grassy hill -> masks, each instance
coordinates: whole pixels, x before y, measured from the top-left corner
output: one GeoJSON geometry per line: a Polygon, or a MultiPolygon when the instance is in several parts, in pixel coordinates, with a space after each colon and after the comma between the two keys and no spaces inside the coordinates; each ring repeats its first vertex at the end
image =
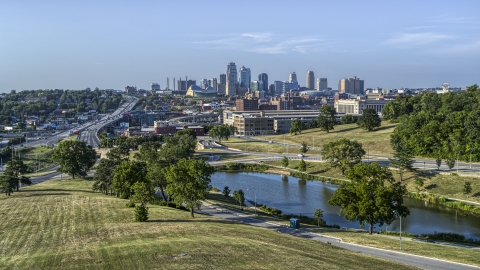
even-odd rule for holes
{"type": "Polygon", "coordinates": [[[48,182],[25,188],[9,197],[0,196],[0,212],[2,216],[0,223],[0,244],[2,251],[0,258],[0,268],[5,269],[193,269],[342,269],[350,268],[363,269],[413,269],[399,264],[351,252],[310,240],[297,238],[269,230],[200,215],[193,219],[189,218],[189,212],[158,206],[150,206],[150,221],[145,223],[133,223],[133,208],[125,208],[126,201],[90,191],[92,182],[83,180],[53,180],[48,182]]]}
{"type": "MultiPolygon", "coordinates": [[[[396,125],[387,121],[383,121],[381,127],[373,131],[369,132],[360,128],[355,124],[339,125],[335,126],[333,130],[328,133],[317,128],[305,130],[300,134],[295,135],[287,134],[260,136],[256,136],[253,138],[264,140],[273,141],[281,144],[285,143],[299,145],[304,141],[309,146],[321,147],[326,143],[342,138],[354,139],[362,143],[363,147],[368,153],[377,154],[382,154],[391,155],[393,151],[390,145],[390,135],[393,131],[396,125]]],[[[277,153],[285,153],[286,149],[283,145],[268,144],[261,142],[251,142],[245,143],[243,139],[231,138],[227,141],[222,141],[222,144],[232,148],[249,151],[253,151],[277,153]]],[[[288,153],[299,153],[299,148],[290,148],[288,153]]],[[[319,153],[319,151],[310,151],[307,153],[319,153]]]]}

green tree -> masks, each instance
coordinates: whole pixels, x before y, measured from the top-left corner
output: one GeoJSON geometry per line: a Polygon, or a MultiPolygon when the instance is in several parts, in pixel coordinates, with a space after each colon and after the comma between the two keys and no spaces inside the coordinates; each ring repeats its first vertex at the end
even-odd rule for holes
{"type": "Polygon", "coordinates": [[[290,133],[294,135],[298,134],[297,133],[297,131],[300,135],[303,128],[303,124],[300,119],[296,119],[291,121],[291,126],[290,133]]]}
{"type": "Polygon", "coordinates": [[[424,181],[423,179],[419,177],[415,177],[415,183],[417,187],[417,191],[419,191],[420,188],[424,186],[424,181]]]}
{"type": "Polygon", "coordinates": [[[285,155],[282,160],[282,163],[281,163],[283,167],[286,167],[284,168],[288,167],[289,163],[289,161],[287,157],[285,155]]]}
{"type": "Polygon", "coordinates": [[[96,167],[94,178],[94,183],[92,187],[93,191],[99,191],[108,194],[108,193],[112,194],[113,191],[112,186],[115,168],[121,163],[121,160],[102,158],[96,167]]]}
{"type": "Polygon", "coordinates": [[[217,125],[210,129],[208,133],[209,136],[220,142],[224,139],[224,140],[228,140],[231,135],[235,132],[235,128],[233,126],[229,125],[217,125]]]}
{"type": "Polygon", "coordinates": [[[202,160],[186,159],[180,159],[177,163],[170,166],[166,170],[165,178],[166,177],[168,183],[167,188],[167,192],[174,200],[178,204],[184,203],[187,209],[190,209],[191,217],[194,217],[194,209],[200,209],[201,204],[201,200],[204,200],[209,187],[211,174],[213,174],[214,170],[210,165],[202,160]]]}
{"type": "Polygon", "coordinates": [[[133,194],[132,198],[133,202],[138,203],[142,204],[140,205],[145,205],[154,198],[154,191],[149,182],[135,182],[131,187],[131,193],[133,194]]]}
{"type": "Polygon", "coordinates": [[[325,221],[323,219],[323,211],[319,208],[315,210],[313,217],[316,222],[317,222],[317,226],[324,225],[325,223],[325,221]]]}
{"type": "Polygon", "coordinates": [[[450,157],[446,159],[445,158],[445,162],[450,171],[452,170],[452,169],[455,165],[455,158],[450,157]]]}
{"type": "Polygon", "coordinates": [[[329,131],[334,129],[334,125],[336,124],[336,109],[329,106],[323,106],[320,111],[320,113],[318,117],[317,118],[317,124],[320,129],[329,133],[329,131]]]}
{"type": "Polygon", "coordinates": [[[244,203],[245,202],[245,198],[244,193],[242,189],[238,189],[240,190],[235,190],[233,193],[233,199],[239,203],[239,207],[241,208],[241,207],[244,203]]]}
{"type": "Polygon", "coordinates": [[[470,194],[472,190],[471,183],[472,182],[466,181],[464,184],[463,188],[462,192],[463,190],[463,195],[464,193],[467,197],[468,199],[468,194],[470,194]]]}
{"type": "Polygon", "coordinates": [[[306,163],[303,158],[302,158],[299,163],[298,170],[302,172],[306,171],[307,166],[306,163]]]}
{"type": "Polygon", "coordinates": [[[363,115],[358,118],[357,125],[363,129],[370,131],[374,130],[376,128],[381,126],[381,120],[377,112],[372,108],[367,108],[363,110],[362,114],[363,115]]]}
{"type": "Polygon", "coordinates": [[[362,144],[354,140],[351,140],[344,138],[339,139],[339,140],[325,144],[321,152],[323,158],[329,161],[330,166],[340,168],[343,174],[354,165],[361,162],[361,160],[365,152],[362,147],[362,144]]]}
{"type": "Polygon", "coordinates": [[[191,129],[185,128],[184,129],[177,131],[174,136],[188,135],[195,139],[195,140],[197,139],[195,131],[191,129]]]}
{"type": "Polygon", "coordinates": [[[124,160],[114,169],[114,173],[112,185],[113,190],[118,197],[125,198],[130,198],[132,194],[131,187],[137,182],[146,182],[146,176],[145,164],[140,162],[132,161],[128,161],[124,160]]]}
{"type": "Polygon", "coordinates": [[[305,154],[309,149],[306,142],[301,142],[301,146],[300,151],[302,154],[305,154]]]}
{"type": "Polygon", "coordinates": [[[95,163],[96,157],[96,152],[91,146],[87,146],[85,142],[81,141],[65,140],[59,143],[57,148],[54,151],[52,155],[52,160],[60,165],[58,170],[64,173],[66,173],[74,178],[77,176],[85,177],[90,169],[95,163]]]}
{"type": "Polygon", "coordinates": [[[414,169],[412,163],[413,165],[412,153],[411,149],[407,146],[405,142],[401,141],[394,144],[394,149],[393,158],[389,158],[390,165],[395,168],[397,168],[400,176],[400,181],[402,181],[403,174],[405,170],[409,171],[413,171],[414,169]]]}
{"type": "Polygon", "coordinates": [[[395,213],[403,217],[409,216],[409,209],[404,205],[403,196],[406,192],[406,187],[399,182],[396,182],[388,168],[379,166],[377,162],[369,164],[359,163],[354,166],[353,169],[348,171],[347,177],[351,182],[344,183],[341,187],[336,190],[331,198],[328,202],[331,205],[340,207],[339,215],[344,214],[344,218],[349,221],[358,221],[363,228],[365,224],[369,224],[369,233],[372,234],[374,225],[391,224],[395,217],[395,213]]]}
{"type": "Polygon", "coordinates": [[[228,197],[231,191],[228,186],[225,186],[222,192],[223,195],[227,197],[228,197]]]}
{"type": "Polygon", "coordinates": [[[134,213],[135,217],[135,221],[140,222],[146,222],[148,219],[148,209],[145,205],[141,204],[140,205],[136,205],[135,208],[134,213]]]}
{"type": "Polygon", "coordinates": [[[10,196],[14,191],[18,183],[18,179],[12,175],[8,174],[4,174],[0,175],[0,183],[1,191],[7,195],[8,196],[10,196]]]}
{"type": "Polygon", "coordinates": [[[342,117],[341,116],[340,122],[342,125],[345,124],[351,124],[356,122],[357,120],[354,116],[350,114],[347,114],[342,117]]]}
{"type": "Polygon", "coordinates": [[[16,187],[16,191],[18,191],[20,186],[24,184],[30,185],[31,183],[30,178],[22,176],[19,174],[23,174],[27,171],[27,167],[22,160],[15,156],[13,156],[10,161],[7,162],[6,167],[5,174],[8,174],[14,177],[17,181],[16,187]]]}
{"type": "Polygon", "coordinates": [[[440,170],[440,167],[442,163],[442,159],[439,157],[437,157],[435,161],[437,166],[437,170],[440,170]]]}
{"type": "Polygon", "coordinates": [[[110,149],[107,153],[106,155],[108,159],[115,160],[124,160],[128,159],[130,155],[130,151],[128,146],[125,144],[123,144],[110,149]]]}
{"type": "Polygon", "coordinates": [[[168,165],[176,163],[179,160],[183,158],[188,159],[193,157],[197,145],[197,141],[188,135],[182,135],[178,136],[169,137],[165,138],[165,145],[164,143],[160,152],[161,158],[166,161],[168,165]]]}

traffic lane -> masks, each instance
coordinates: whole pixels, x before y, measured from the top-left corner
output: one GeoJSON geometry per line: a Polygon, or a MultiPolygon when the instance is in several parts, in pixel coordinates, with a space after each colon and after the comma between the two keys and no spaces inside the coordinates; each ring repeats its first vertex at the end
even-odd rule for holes
{"type": "Polygon", "coordinates": [[[215,207],[204,203],[202,209],[199,213],[203,213],[212,216],[228,220],[235,221],[274,230],[282,233],[326,243],[358,253],[361,253],[413,266],[425,269],[454,269],[479,270],[479,267],[458,263],[420,256],[393,251],[374,248],[353,244],[343,242],[339,239],[308,232],[301,230],[289,228],[285,226],[280,225],[263,221],[244,214],[226,210],[220,207],[215,207]]]}

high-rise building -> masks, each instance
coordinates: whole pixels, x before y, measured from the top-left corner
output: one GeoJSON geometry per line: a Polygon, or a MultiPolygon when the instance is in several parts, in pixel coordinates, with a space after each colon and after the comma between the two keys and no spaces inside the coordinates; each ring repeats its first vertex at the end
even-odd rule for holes
{"type": "Polygon", "coordinates": [[[270,84],[269,86],[268,93],[273,95],[274,93],[275,95],[275,85],[274,84],[270,84]]]}
{"type": "Polygon", "coordinates": [[[364,81],[359,79],[355,76],[354,78],[345,78],[339,81],[338,88],[339,92],[342,93],[356,94],[356,95],[365,93],[364,92],[364,81]]]}
{"type": "Polygon", "coordinates": [[[258,75],[258,80],[263,82],[263,88],[261,90],[268,92],[268,85],[269,87],[268,80],[268,75],[266,73],[262,73],[258,75]]]}
{"type": "Polygon", "coordinates": [[[252,92],[259,91],[263,91],[264,85],[263,86],[263,81],[259,81],[255,80],[250,83],[250,87],[252,92]]]}
{"type": "Polygon", "coordinates": [[[314,72],[312,71],[308,71],[306,77],[306,88],[311,90],[315,89],[315,79],[314,72]]]}
{"type": "Polygon", "coordinates": [[[160,85],[157,83],[152,83],[151,85],[151,89],[152,93],[154,91],[160,91],[161,89],[160,90],[160,85]]]}
{"type": "Polygon", "coordinates": [[[210,80],[210,86],[215,89],[217,89],[217,79],[216,78],[212,78],[214,79],[210,80]]]}
{"type": "Polygon", "coordinates": [[[298,90],[299,88],[298,82],[283,82],[282,91],[285,95],[289,90],[298,90]]]}
{"type": "Polygon", "coordinates": [[[196,80],[187,80],[187,77],[185,81],[184,82],[181,78],[177,81],[178,87],[178,91],[187,91],[188,88],[192,85],[196,85],[196,80]]]}
{"type": "Polygon", "coordinates": [[[251,80],[251,73],[250,68],[245,68],[243,65],[239,70],[239,86],[242,87],[249,87],[251,80]]]}
{"type": "Polygon", "coordinates": [[[281,81],[274,81],[274,84],[275,94],[281,94],[283,91],[283,82],[281,81]]]}
{"type": "Polygon", "coordinates": [[[318,91],[322,91],[327,89],[328,87],[327,78],[317,78],[317,83],[316,90],[318,91]]]}
{"type": "Polygon", "coordinates": [[[205,89],[209,87],[208,79],[201,79],[200,82],[199,86],[203,89],[205,89]]]}
{"type": "Polygon", "coordinates": [[[226,74],[219,74],[219,78],[218,82],[219,84],[223,84],[226,85],[226,74]]]}
{"type": "Polygon", "coordinates": [[[230,62],[227,66],[226,83],[226,95],[232,96],[236,95],[237,72],[236,66],[234,62],[230,62]]]}
{"type": "Polygon", "coordinates": [[[289,77],[289,81],[287,82],[294,83],[292,82],[297,82],[297,77],[295,73],[296,72],[291,72],[293,73],[290,73],[289,77]]]}

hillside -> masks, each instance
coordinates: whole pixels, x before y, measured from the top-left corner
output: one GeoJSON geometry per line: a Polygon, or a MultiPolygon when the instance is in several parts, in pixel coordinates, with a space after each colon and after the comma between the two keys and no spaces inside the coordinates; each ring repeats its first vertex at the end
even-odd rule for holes
{"type": "Polygon", "coordinates": [[[133,208],[125,208],[126,201],[90,191],[92,182],[83,180],[54,180],[25,188],[9,197],[0,196],[0,210],[3,217],[0,222],[2,254],[0,261],[0,268],[7,269],[145,269],[159,268],[180,269],[292,269],[345,269],[354,266],[358,269],[401,269],[409,267],[395,263],[354,253],[317,242],[285,235],[269,230],[198,215],[193,219],[189,218],[189,212],[158,206],[150,206],[150,221],[145,223],[133,223],[133,208]]]}

